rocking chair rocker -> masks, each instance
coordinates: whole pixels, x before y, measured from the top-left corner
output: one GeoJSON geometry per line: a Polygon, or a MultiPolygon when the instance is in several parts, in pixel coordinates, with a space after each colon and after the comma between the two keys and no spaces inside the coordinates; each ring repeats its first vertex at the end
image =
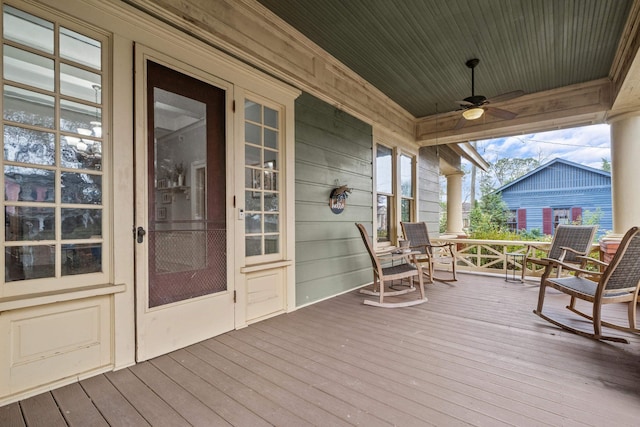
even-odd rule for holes
{"type": "Polygon", "coordinates": [[[611,262],[607,264],[584,256],[583,259],[596,265],[606,267],[602,273],[585,270],[561,261],[545,258],[548,263],[541,281],[537,308],[533,312],[542,318],[557,326],[579,335],[598,340],[606,340],[618,342],[629,343],[627,339],[614,336],[603,335],[602,326],[634,333],[640,333],[636,326],[636,305],[638,301],[638,293],[640,289],[640,231],[638,227],[632,227],[624,236],[611,262]],[[593,322],[593,333],[574,328],[542,312],[545,296],[545,290],[547,285],[570,296],[570,304],[565,308],[593,322]],[[628,303],[628,327],[601,321],[602,304],[624,302],[628,303]],[[562,267],[568,270],[575,271],[575,276],[560,278],[549,278],[553,267],[562,267]],[[576,299],[588,301],[593,304],[592,315],[584,313],[576,308],[576,299]],[[581,276],[589,274],[599,276],[599,282],[594,282],[581,276]]]}
{"type": "Polygon", "coordinates": [[[361,289],[360,292],[367,295],[379,296],[379,301],[365,299],[363,304],[386,308],[405,307],[421,304],[427,301],[424,290],[422,271],[421,266],[415,262],[415,255],[407,254],[397,254],[400,255],[392,259],[405,258],[406,262],[398,265],[386,267],[382,267],[381,261],[375,252],[365,228],[362,224],[356,223],[372,263],[374,279],[373,282],[373,290],[365,289],[361,289]],[[384,301],[384,296],[395,296],[409,293],[416,290],[413,282],[416,277],[419,283],[420,299],[390,303],[384,301]],[[408,278],[411,282],[410,287],[399,290],[386,290],[385,286],[389,283],[395,280],[403,280],[408,278]]]}

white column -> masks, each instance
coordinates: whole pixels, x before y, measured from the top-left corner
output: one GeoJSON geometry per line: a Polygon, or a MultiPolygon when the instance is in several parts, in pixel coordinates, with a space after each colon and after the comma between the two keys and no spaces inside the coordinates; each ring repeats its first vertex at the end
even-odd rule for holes
{"type": "Polygon", "coordinates": [[[627,113],[609,118],[611,141],[612,196],[613,234],[622,236],[631,226],[640,225],[640,196],[637,191],[637,187],[640,180],[640,168],[638,164],[640,157],[640,111],[632,113],[627,113]]]}
{"type": "Polygon", "coordinates": [[[447,181],[447,235],[464,236],[462,216],[462,173],[453,173],[455,174],[446,175],[447,181]]]}

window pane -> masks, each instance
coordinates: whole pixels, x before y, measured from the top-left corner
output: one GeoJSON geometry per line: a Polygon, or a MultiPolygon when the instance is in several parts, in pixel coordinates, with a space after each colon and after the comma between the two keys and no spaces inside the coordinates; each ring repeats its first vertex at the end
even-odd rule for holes
{"type": "Polygon", "coordinates": [[[5,5],[3,9],[3,34],[5,39],[11,40],[51,54],[54,52],[54,24],[9,6],[5,5]]]}
{"type": "Polygon", "coordinates": [[[7,282],[40,278],[55,277],[55,245],[32,245],[30,246],[5,247],[5,260],[8,260],[5,270],[5,281],[7,282]]]}
{"type": "Polygon", "coordinates": [[[6,206],[5,211],[5,241],[24,241],[55,240],[55,208],[6,206]]]}
{"type": "Polygon", "coordinates": [[[276,214],[265,214],[264,219],[265,217],[264,231],[269,233],[278,232],[279,230],[279,224],[278,220],[279,216],[276,214]]]}
{"type": "Polygon", "coordinates": [[[267,212],[278,212],[279,210],[279,200],[278,193],[273,193],[265,192],[264,195],[264,210],[267,212]]]}
{"type": "Polygon", "coordinates": [[[53,129],[54,125],[55,110],[54,97],[10,86],[5,85],[3,97],[3,116],[5,120],[53,129]]]}
{"type": "Polygon", "coordinates": [[[4,78],[10,80],[49,91],[54,91],[54,60],[6,45],[4,45],[3,66],[3,72],[4,78]]]}
{"type": "Polygon", "coordinates": [[[278,149],[278,132],[270,129],[265,129],[264,132],[264,145],[269,148],[278,149]]]}
{"type": "Polygon", "coordinates": [[[55,162],[55,137],[53,133],[43,132],[6,125],[4,128],[4,152],[5,160],[26,163],[42,165],[53,165],[55,162]]]}
{"type": "Polygon", "coordinates": [[[261,178],[261,173],[260,169],[250,168],[245,168],[245,184],[246,188],[258,189],[262,189],[261,178]]]}
{"type": "Polygon", "coordinates": [[[400,173],[401,191],[401,195],[405,197],[413,197],[413,165],[412,158],[405,155],[401,155],[400,160],[400,173]]]}
{"type": "Polygon", "coordinates": [[[100,141],[96,141],[69,136],[61,136],[61,166],[69,168],[80,169],[86,169],[99,171],[101,169],[102,145],[100,141]]]}
{"type": "Polygon", "coordinates": [[[55,173],[53,171],[36,168],[28,168],[12,166],[5,166],[4,170],[5,178],[5,200],[12,201],[38,201],[53,202],[55,197],[54,184],[55,173]]]}
{"type": "Polygon", "coordinates": [[[277,183],[278,174],[277,172],[265,171],[264,172],[264,189],[266,190],[277,191],[278,189],[278,181],[277,183]]]}
{"type": "Polygon", "coordinates": [[[257,123],[262,123],[261,116],[261,105],[251,101],[245,99],[245,119],[257,123]]]}
{"type": "Polygon", "coordinates": [[[377,226],[378,228],[377,233],[378,241],[389,241],[389,226],[390,216],[388,213],[389,201],[390,197],[382,195],[377,195],[377,226]]]}
{"type": "Polygon", "coordinates": [[[272,109],[265,106],[264,111],[264,124],[267,126],[278,129],[278,111],[272,109]]]}
{"type": "Polygon", "coordinates": [[[279,235],[268,235],[266,236],[265,237],[265,254],[271,254],[278,253],[279,251],[279,235]]]}
{"type": "Polygon", "coordinates": [[[101,75],[65,64],[60,64],[60,90],[62,94],[73,97],[96,103],[101,105],[101,75]]]}
{"type": "Polygon", "coordinates": [[[252,213],[254,214],[245,214],[245,233],[262,233],[262,214],[252,213]]]}
{"type": "Polygon", "coordinates": [[[61,108],[60,129],[64,131],[73,132],[84,136],[101,137],[101,125],[99,125],[101,118],[101,108],[65,100],[61,100],[60,103],[61,108]]]}
{"type": "Polygon", "coordinates": [[[262,206],[261,205],[261,193],[257,192],[249,191],[245,191],[245,211],[261,211],[262,206]]]}
{"type": "Polygon", "coordinates": [[[265,149],[264,152],[264,162],[263,166],[264,168],[277,170],[277,161],[276,163],[278,153],[275,151],[273,151],[265,149]]]}
{"type": "Polygon", "coordinates": [[[89,204],[100,205],[102,202],[101,198],[102,196],[101,176],[95,175],[66,172],[61,173],[62,201],[64,203],[89,204]]]}
{"type": "Polygon", "coordinates": [[[101,70],[101,43],[98,41],[63,27],[60,30],[60,56],[62,57],[93,68],[97,70],[101,70]]]}
{"type": "Polygon", "coordinates": [[[377,146],[376,169],[376,173],[377,191],[382,193],[393,194],[392,185],[392,175],[393,171],[392,162],[392,149],[379,145],[377,146]]]}
{"type": "Polygon", "coordinates": [[[61,209],[62,223],[61,225],[62,239],[77,239],[102,238],[102,209],[61,209]]]}
{"type": "Polygon", "coordinates": [[[245,149],[245,165],[255,166],[259,167],[261,164],[261,148],[251,146],[246,144],[245,149]]]}
{"type": "Polygon", "coordinates": [[[401,221],[406,222],[410,222],[411,220],[411,209],[412,201],[407,199],[402,199],[401,202],[401,221]]]}
{"type": "Polygon", "coordinates": [[[245,252],[246,256],[256,256],[262,254],[262,237],[258,236],[250,236],[245,238],[245,252]]]}
{"type": "Polygon", "coordinates": [[[245,123],[245,141],[257,145],[261,145],[261,129],[259,126],[249,123],[245,123]]]}
{"type": "Polygon", "coordinates": [[[99,243],[92,243],[90,244],[66,244],[62,245],[62,276],[102,272],[102,245],[99,243]]]}

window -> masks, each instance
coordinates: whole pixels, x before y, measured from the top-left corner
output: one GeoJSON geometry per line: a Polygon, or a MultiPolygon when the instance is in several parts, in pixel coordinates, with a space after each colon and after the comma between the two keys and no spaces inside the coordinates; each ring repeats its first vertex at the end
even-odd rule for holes
{"type": "Polygon", "coordinates": [[[245,253],[247,257],[266,255],[279,254],[281,242],[280,237],[281,232],[280,201],[280,177],[281,170],[280,151],[281,147],[280,116],[279,111],[251,100],[246,99],[245,104],[245,253]]]}
{"type": "Polygon", "coordinates": [[[401,198],[401,213],[400,218],[402,222],[411,222],[413,217],[414,184],[413,186],[414,178],[414,165],[413,158],[404,154],[400,155],[400,176],[401,198]]]}
{"type": "Polygon", "coordinates": [[[404,154],[397,154],[397,150],[378,144],[376,148],[376,202],[377,242],[390,244],[394,242],[398,235],[397,229],[400,221],[412,221],[415,217],[415,156],[404,154]]]}
{"type": "Polygon", "coordinates": [[[393,179],[393,150],[381,145],[377,145],[376,166],[377,212],[377,236],[378,242],[389,242],[391,237],[390,234],[394,208],[393,179]]]}
{"type": "Polygon", "coordinates": [[[515,210],[508,210],[507,212],[506,210],[507,222],[507,226],[509,230],[514,232],[518,231],[518,221],[517,211],[515,210]]]}
{"type": "MultiPolygon", "coordinates": [[[[105,268],[105,219],[103,179],[103,144],[102,125],[104,108],[103,101],[105,40],[101,36],[78,32],[62,23],[42,19],[24,11],[5,5],[3,9],[3,155],[1,160],[4,177],[3,195],[5,222],[3,241],[5,252],[5,282],[15,282],[63,278],[69,287],[70,276],[103,272],[105,268]]],[[[87,284],[92,281],[85,278],[75,283],[87,284]]],[[[105,282],[102,276],[95,283],[105,282]]]]}
{"type": "Polygon", "coordinates": [[[553,230],[560,224],[571,224],[570,209],[568,208],[553,208],[553,230]]]}

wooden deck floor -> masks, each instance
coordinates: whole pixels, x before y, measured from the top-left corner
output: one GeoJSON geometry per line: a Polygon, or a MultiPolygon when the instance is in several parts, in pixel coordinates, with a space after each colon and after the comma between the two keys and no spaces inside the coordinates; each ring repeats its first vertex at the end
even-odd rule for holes
{"type": "MultiPolygon", "coordinates": [[[[384,309],[362,305],[362,296],[353,292],[223,335],[129,368],[95,377],[0,408],[0,426],[180,426],[184,425],[285,426],[376,426],[541,425],[640,426],[640,337],[631,336],[631,345],[598,342],[564,332],[531,313],[537,299],[537,285],[508,283],[501,279],[462,274],[455,284],[436,283],[427,286],[428,304],[403,309],[384,309]]],[[[559,312],[568,299],[552,291],[547,301],[559,312]]],[[[610,316],[625,319],[625,307],[612,307],[610,316]]]]}

